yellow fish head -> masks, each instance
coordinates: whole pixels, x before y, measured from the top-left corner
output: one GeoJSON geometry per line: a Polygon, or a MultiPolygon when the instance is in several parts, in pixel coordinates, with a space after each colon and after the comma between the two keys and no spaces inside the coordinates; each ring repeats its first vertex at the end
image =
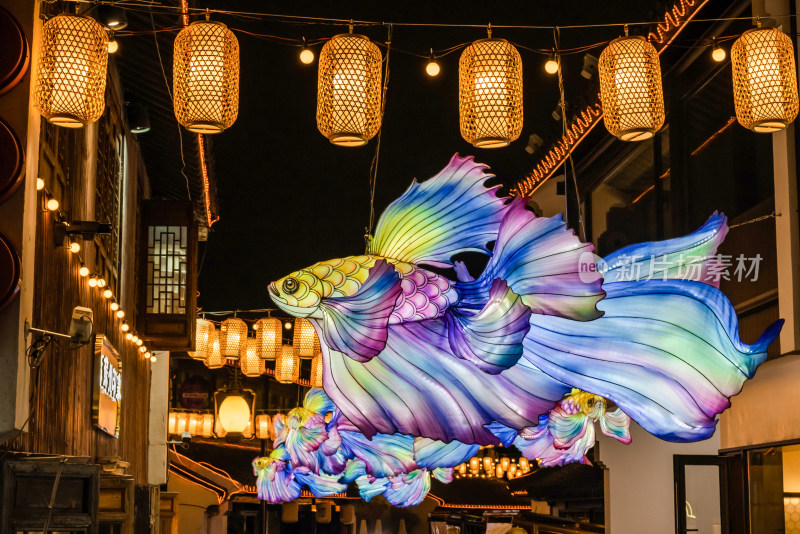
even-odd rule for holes
{"type": "Polygon", "coordinates": [[[319,308],[324,294],[320,279],[312,273],[310,269],[301,269],[271,283],[268,287],[270,297],[279,308],[292,316],[304,318],[322,318],[322,313],[319,308]]]}

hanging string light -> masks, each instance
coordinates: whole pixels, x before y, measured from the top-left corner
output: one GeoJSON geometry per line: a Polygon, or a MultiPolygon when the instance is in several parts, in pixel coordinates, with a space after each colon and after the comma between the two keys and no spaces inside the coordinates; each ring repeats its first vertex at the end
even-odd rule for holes
{"type": "Polygon", "coordinates": [[[246,324],[243,320],[236,318],[232,318],[222,321],[219,332],[219,343],[221,355],[226,358],[234,359],[238,359],[245,356],[247,348],[247,336],[248,328],[246,324]]]}
{"type": "Polygon", "coordinates": [[[38,74],[34,97],[34,106],[49,122],[62,127],[78,128],[96,121],[101,117],[105,106],[104,100],[108,55],[108,37],[102,25],[90,18],[72,15],[57,15],[43,24],[38,74]]]}
{"type": "Polygon", "coordinates": [[[255,324],[258,356],[265,360],[273,360],[277,357],[281,350],[282,342],[282,324],[280,319],[270,317],[259,319],[255,324]]]}
{"type": "Polygon", "coordinates": [[[239,94],[239,44],[234,34],[224,24],[207,20],[195,22],[180,31],[174,43],[173,88],[174,111],[178,122],[192,132],[203,134],[219,133],[232,125],[237,118],[239,94]]]}
{"type": "Polygon", "coordinates": [[[461,56],[459,64],[459,107],[461,135],[466,141],[479,148],[497,148],[506,146],[519,137],[523,122],[523,86],[521,58],[516,48],[504,39],[491,38],[491,25],[488,29],[488,38],[475,41],[465,49],[461,56]]]}
{"type": "Polygon", "coordinates": [[[712,59],[716,62],[721,62],[725,60],[727,56],[725,49],[720,46],[716,39],[712,39],[712,59]]]}
{"type": "Polygon", "coordinates": [[[440,66],[437,62],[434,54],[431,48],[429,59],[426,65],[426,71],[427,75],[431,77],[435,77],[439,75],[440,71],[440,66]]]}
{"type": "Polygon", "coordinates": [[[246,353],[240,360],[240,367],[243,375],[250,377],[257,377],[266,372],[265,361],[258,356],[257,345],[257,340],[254,338],[248,338],[246,341],[246,353]]]}
{"type": "Polygon", "coordinates": [[[323,388],[323,364],[321,351],[314,356],[312,360],[310,381],[313,388],[323,388]]]}
{"type": "Polygon", "coordinates": [[[275,371],[275,377],[278,382],[285,383],[293,383],[299,378],[300,362],[299,358],[294,355],[293,347],[288,345],[284,345],[276,360],[275,371]]]}
{"type": "Polygon", "coordinates": [[[333,36],[323,47],[319,59],[317,111],[317,125],[320,132],[334,144],[342,146],[362,146],[376,135],[381,125],[381,77],[382,56],[378,47],[365,36],[354,34],[350,33],[333,36]]]}
{"type": "Polygon", "coordinates": [[[300,318],[295,319],[293,342],[293,348],[295,356],[299,358],[313,358],[320,350],[320,343],[316,333],[311,323],[308,319],[300,318]]]}
{"type": "Polygon", "coordinates": [[[306,41],[303,37],[303,46],[299,55],[299,58],[302,63],[307,65],[313,63],[315,56],[313,51],[306,46],[306,41]]]}
{"type": "Polygon", "coordinates": [[[544,66],[545,71],[549,74],[556,74],[558,71],[558,61],[554,52],[547,60],[544,66]]]}
{"type": "Polygon", "coordinates": [[[212,334],[215,330],[214,324],[210,321],[201,318],[196,319],[195,352],[188,352],[189,356],[198,360],[205,360],[208,358],[211,348],[211,344],[213,341],[212,334]]]}
{"type": "Polygon", "coordinates": [[[791,39],[781,31],[773,28],[761,28],[759,20],[759,27],[745,32],[734,44],[731,50],[731,56],[735,105],[737,120],[744,127],[760,133],[771,133],[782,129],[796,118],[798,111],[798,95],[795,63],[791,39]]]}
{"type": "Polygon", "coordinates": [[[628,36],[626,25],[625,36],[615,39],[604,49],[599,58],[600,90],[605,124],[607,129],[611,134],[624,141],[639,141],[651,138],[663,126],[665,115],[660,66],[658,55],[654,47],[642,36],[628,36]]]}

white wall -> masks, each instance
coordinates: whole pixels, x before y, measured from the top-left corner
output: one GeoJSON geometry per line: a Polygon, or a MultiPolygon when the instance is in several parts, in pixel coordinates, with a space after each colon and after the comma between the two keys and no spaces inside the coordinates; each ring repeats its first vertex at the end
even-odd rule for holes
{"type": "Polygon", "coordinates": [[[658,440],[633,422],[631,426],[632,443],[626,446],[613,439],[599,434],[599,459],[606,467],[605,521],[607,534],[675,534],[673,454],[717,455],[719,447],[719,431],[707,441],[685,444],[679,444],[658,440]]]}

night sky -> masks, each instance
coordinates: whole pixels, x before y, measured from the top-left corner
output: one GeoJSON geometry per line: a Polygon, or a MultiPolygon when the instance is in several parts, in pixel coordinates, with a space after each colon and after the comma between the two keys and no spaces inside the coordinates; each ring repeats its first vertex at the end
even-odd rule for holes
{"type": "MultiPolygon", "coordinates": [[[[375,139],[362,148],[334,147],[315,127],[317,64],[303,65],[298,58],[299,49],[236,32],[241,48],[240,101],[238,119],[231,128],[213,138],[220,220],[214,225],[206,244],[201,244],[200,307],[208,311],[272,307],[266,289],[269,282],[317,261],[364,253],[364,232],[369,220],[369,169],[376,147],[375,139]]],[[[557,78],[543,73],[546,56],[521,49],[525,88],[525,122],[521,137],[506,149],[474,149],[460,137],[458,121],[458,50],[439,60],[442,70],[436,79],[425,75],[425,60],[403,52],[421,54],[486,37],[485,28],[415,28],[395,26],[393,36],[389,84],[375,200],[376,216],[416,178],[423,180],[438,172],[455,152],[471,156],[490,166],[502,184],[512,184],[529,171],[539,159],[524,151],[529,134],[536,132],[545,139],[555,138],[561,125],[550,116],[558,101],[557,78]]],[[[470,23],[567,25],[654,20],[664,12],[653,3],[629,0],[604,3],[595,1],[505,2],[381,2],[258,2],[214,0],[206,3],[211,8],[253,11],[398,22],[470,23]]],[[[347,32],[346,25],[280,23],[240,17],[213,15],[234,29],[310,40],[347,32]]],[[[566,57],[563,63],[567,100],[578,104],[592,92],[592,83],[579,76],[584,57],[582,53],[566,57]]],[[[562,30],[562,49],[610,40],[620,35],[620,27],[562,30]]],[[[494,35],[531,48],[553,48],[553,31],[496,29],[494,35]]],[[[355,28],[376,41],[386,41],[385,26],[355,28]]],[[[317,58],[322,45],[313,48],[317,58]]]]}

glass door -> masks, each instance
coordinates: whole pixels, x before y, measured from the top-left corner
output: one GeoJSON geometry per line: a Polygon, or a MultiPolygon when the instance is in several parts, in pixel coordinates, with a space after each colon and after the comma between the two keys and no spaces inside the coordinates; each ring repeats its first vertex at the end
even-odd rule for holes
{"type": "Polygon", "coordinates": [[[699,455],[674,455],[674,462],[676,534],[729,534],[727,522],[728,513],[727,484],[727,459],[723,457],[699,455]]]}

